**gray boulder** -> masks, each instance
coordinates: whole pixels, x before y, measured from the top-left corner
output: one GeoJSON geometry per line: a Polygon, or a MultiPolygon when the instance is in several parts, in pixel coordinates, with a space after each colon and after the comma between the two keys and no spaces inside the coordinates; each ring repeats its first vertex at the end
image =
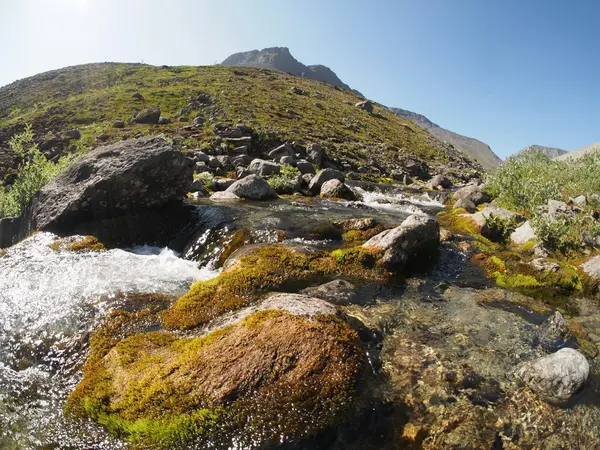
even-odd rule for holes
{"type": "Polygon", "coordinates": [[[125,126],[125,122],[121,120],[115,120],[113,123],[113,127],[116,128],[124,128],[125,126]]]}
{"type": "Polygon", "coordinates": [[[482,230],[482,234],[486,232],[487,224],[491,216],[498,218],[504,221],[513,221],[517,223],[517,224],[525,222],[525,218],[519,214],[506,209],[493,206],[489,205],[491,206],[486,206],[483,210],[476,213],[471,216],[473,222],[482,230]]]}
{"type": "Polygon", "coordinates": [[[470,184],[456,191],[453,195],[453,199],[457,201],[462,199],[466,199],[472,202],[477,206],[488,201],[489,201],[489,196],[485,193],[484,189],[484,185],[470,184]]]}
{"type": "Polygon", "coordinates": [[[583,354],[571,348],[563,348],[554,353],[523,364],[517,372],[518,376],[535,392],[546,402],[556,405],[565,405],[575,393],[581,389],[587,380],[590,368],[587,360],[583,354]]]}
{"type": "Polygon", "coordinates": [[[233,183],[225,192],[229,192],[234,194],[241,198],[252,200],[266,200],[276,198],[278,196],[265,180],[256,175],[250,175],[233,183]]]}
{"type": "Polygon", "coordinates": [[[281,165],[295,165],[295,159],[289,156],[282,156],[279,161],[281,165]]]}
{"type": "Polygon", "coordinates": [[[169,117],[161,116],[158,121],[158,124],[163,125],[167,125],[171,123],[171,119],[169,117]]]}
{"type": "Polygon", "coordinates": [[[474,213],[478,210],[476,206],[472,201],[467,198],[461,198],[454,204],[453,209],[461,209],[461,208],[465,210],[469,213],[474,213]]]}
{"type": "Polygon", "coordinates": [[[302,185],[308,187],[310,184],[315,175],[311,173],[307,173],[302,175],[302,182],[301,180],[302,185]]]}
{"type": "MultiPolygon", "coordinates": [[[[20,218],[19,235],[14,237],[18,240],[35,230],[62,232],[71,232],[79,225],[90,223],[99,224],[104,220],[125,216],[133,211],[156,209],[174,201],[181,202],[191,185],[194,168],[194,162],[175,149],[161,138],[150,138],[130,141],[125,141],[95,149],[67,169],[41,190],[32,201],[20,218]]],[[[6,243],[6,238],[2,238],[3,230],[0,226],[0,240],[6,243]]]]}
{"type": "Polygon", "coordinates": [[[316,195],[320,194],[321,188],[324,183],[332,179],[336,179],[342,182],[345,180],[345,175],[341,172],[337,170],[328,168],[321,171],[314,176],[311,180],[309,186],[309,191],[311,195],[316,195]]]}
{"type": "Polygon", "coordinates": [[[307,288],[300,291],[299,293],[325,300],[336,305],[345,305],[357,303],[358,299],[355,286],[347,281],[339,279],[321,285],[307,288]]]}
{"type": "Polygon", "coordinates": [[[300,171],[303,175],[308,173],[315,174],[316,172],[314,167],[312,163],[309,162],[304,160],[301,160],[296,162],[296,166],[300,171]]]}
{"type": "Polygon", "coordinates": [[[536,331],[536,339],[542,348],[548,352],[554,352],[565,346],[571,335],[570,331],[564,318],[560,312],[556,311],[552,316],[542,323],[536,331]]]}
{"type": "Polygon", "coordinates": [[[295,157],[295,153],[291,144],[290,143],[286,143],[270,151],[268,155],[272,159],[278,161],[283,157],[286,156],[293,158],[295,157]]]}
{"type": "Polygon", "coordinates": [[[156,108],[147,108],[138,113],[134,121],[138,124],[158,124],[161,114],[160,109],[156,108]]]}
{"type": "Polygon", "coordinates": [[[210,200],[216,202],[233,202],[241,200],[241,198],[237,195],[233,193],[225,191],[219,191],[210,196],[210,200]]]}
{"type": "Polygon", "coordinates": [[[374,109],[373,104],[371,101],[367,100],[359,102],[354,106],[359,109],[365,111],[370,114],[372,114],[374,109]]]}
{"type": "Polygon", "coordinates": [[[431,189],[437,190],[448,189],[452,187],[452,183],[450,179],[443,175],[436,175],[428,182],[426,186],[431,189]]]}
{"type": "Polygon", "coordinates": [[[551,261],[547,261],[545,258],[541,257],[536,259],[532,260],[530,264],[538,271],[543,272],[550,272],[555,273],[560,269],[560,265],[557,263],[551,261]]]}
{"type": "Polygon", "coordinates": [[[308,161],[318,166],[319,167],[323,164],[325,156],[325,152],[318,143],[312,143],[308,145],[306,153],[306,157],[308,161]]]}
{"type": "Polygon", "coordinates": [[[570,199],[570,203],[579,207],[583,207],[587,206],[587,200],[585,195],[581,195],[570,199]]]}
{"type": "Polygon", "coordinates": [[[547,205],[548,209],[548,215],[551,220],[555,221],[561,218],[570,217],[574,216],[574,211],[564,202],[551,199],[549,200],[547,205]]]}
{"type": "Polygon", "coordinates": [[[197,162],[201,162],[208,163],[210,159],[210,156],[205,153],[201,151],[197,151],[199,152],[194,153],[194,158],[197,162]]]}
{"type": "Polygon", "coordinates": [[[81,134],[79,130],[77,129],[71,129],[63,132],[63,137],[70,140],[78,140],[81,138],[81,134]]]}
{"type": "Polygon", "coordinates": [[[594,280],[600,281],[600,256],[596,256],[584,263],[581,267],[584,272],[594,280]]]}
{"type": "Polygon", "coordinates": [[[515,231],[510,235],[510,239],[513,244],[519,245],[523,245],[532,240],[536,240],[537,236],[534,229],[532,227],[530,221],[526,221],[523,225],[515,229],[515,231]]]}
{"type": "Polygon", "coordinates": [[[213,190],[218,192],[227,190],[230,186],[232,186],[235,181],[235,180],[231,179],[221,178],[218,178],[214,179],[212,184],[213,190]]]}
{"type": "Polygon", "coordinates": [[[376,248],[384,252],[383,263],[390,268],[399,268],[411,262],[416,262],[427,259],[436,254],[440,240],[440,232],[438,222],[434,219],[426,216],[416,215],[412,215],[403,222],[399,227],[385,231],[375,236],[365,243],[362,247],[369,248],[376,248]]]}
{"type": "Polygon", "coordinates": [[[278,174],[280,173],[281,167],[279,164],[269,161],[266,161],[261,159],[255,159],[249,164],[249,169],[254,172],[261,176],[268,176],[278,174]]]}
{"type": "Polygon", "coordinates": [[[343,182],[336,179],[331,180],[327,181],[321,186],[320,195],[322,197],[334,198],[338,198],[347,200],[352,201],[356,201],[357,197],[355,193],[347,186],[343,182]]]}

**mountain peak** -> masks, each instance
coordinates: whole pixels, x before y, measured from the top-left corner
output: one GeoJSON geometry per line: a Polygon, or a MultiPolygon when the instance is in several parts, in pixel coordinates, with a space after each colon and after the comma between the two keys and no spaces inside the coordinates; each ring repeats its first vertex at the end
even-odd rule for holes
{"type": "Polygon", "coordinates": [[[246,66],[276,70],[319,81],[347,89],[351,89],[348,85],[342,82],[332,69],[323,65],[305,65],[294,58],[288,47],[271,47],[260,50],[253,50],[245,52],[235,53],[224,60],[220,65],[229,66],[246,66]]]}

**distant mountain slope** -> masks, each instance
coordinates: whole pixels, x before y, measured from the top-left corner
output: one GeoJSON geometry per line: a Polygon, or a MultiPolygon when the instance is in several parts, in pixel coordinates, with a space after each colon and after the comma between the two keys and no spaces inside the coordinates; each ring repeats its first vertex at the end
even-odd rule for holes
{"type": "Polygon", "coordinates": [[[428,131],[433,135],[443,141],[447,141],[473,158],[481,164],[488,170],[492,170],[498,167],[502,163],[502,159],[495,154],[488,145],[476,139],[458,134],[443,128],[432,122],[426,117],[420,114],[398,108],[390,108],[391,111],[402,117],[411,121],[420,127],[428,131]]]}
{"type": "Polygon", "coordinates": [[[84,150],[107,143],[160,133],[185,149],[202,149],[214,156],[234,158],[233,149],[239,148],[256,158],[285,142],[310,143],[318,143],[327,154],[326,162],[347,172],[353,171],[364,180],[378,180],[408,173],[431,173],[450,172],[465,180],[478,175],[481,167],[463,153],[407,120],[376,104],[372,114],[355,106],[362,98],[350,91],[306,78],[300,78],[278,71],[222,66],[193,67],[187,66],[177,67],[106,63],[74,66],[37,75],[0,88],[0,148],[5,148],[11,136],[21,131],[26,124],[31,124],[41,150],[53,157],[76,149],[84,150]],[[165,119],[160,126],[138,123],[133,118],[148,108],[158,108],[165,119]],[[223,136],[222,130],[239,123],[248,126],[252,135],[248,141],[247,137],[223,136]],[[78,129],[73,139],[73,129],[78,129]]]}
{"type": "Polygon", "coordinates": [[[590,145],[582,148],[562,155],[557,158],[559,160],[563,160],[563,161],[580,158],[588,154],[598,152],[600,151],[600,141],[590,145]]]}
{"type": "Polygon", "coordinates": [[[560,156],[568,153],[568,151],[562,149],[542,146],[538,145],[533,145],[526,147],[521,150],[512,156],[522,156],[529,153],[541,152],[547,156],[552,159],[560,157],[560,156]]]}
{"type": "MultiPolygon", "coordinates": [[[[233,54],[220,64],[226,66],[246,66],[276,70],[293,74],[297,76],[319,81],[343,88],[349,89],[362,96],[358,91],[352,89],[340,80],[338,76],[328,67],[320,65],[306,66],[294,58],[287,47],[273,47],[260,50],[255,50],[233,54]]],[[[475,139],[458,134],[440,127],[422,115],[398,108],[388,108],[393,112],[402,117],[411,121],[421,128],[425,129],[438,138],[451,144],[471,157],[484,166],[488,170],[492,170],[500,165],[502,161],[498,156],[494,154],[488,145],[475,139]]]]}
{"type": "Polygon", "coordinates": [[[288,48],[284,47],[274,47],[261,50],[255,50],[233,54],[224,60],[220,65],[227,66],[246,66],[276,70],[293,74],[297,76],[319,81],[343,88],[350,89],[348,85],[342,82],[336,74],[329,68],[323,65],[311,65],[307,66],[301,63],[292,56],[288,48]]]}

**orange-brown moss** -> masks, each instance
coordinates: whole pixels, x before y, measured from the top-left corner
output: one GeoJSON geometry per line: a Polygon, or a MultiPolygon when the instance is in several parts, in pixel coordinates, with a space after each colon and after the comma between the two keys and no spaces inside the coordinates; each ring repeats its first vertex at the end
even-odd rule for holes
{"type": "Polygon", "coordinates": [[[56,252],[67,252],[80,253],[99,252],[106,251],[106,248],[103,243],[99,242],[97,238],[93,236],[85,236],[81,238],[68,238],[60,239],[50,244],[49,247],[56,252]]]}
{"type": "Polygon", "coordinates": [[[243,442],[273,443],[311,435],[344,419],[353,409],[358,378],[365,366],[363,354],[357,345],[357,334],[339,319],[327,316],[311,319],[271,310],[256,313],[237,323],[200,338],[180,338],[168,332],[154,332],[123,337],[123,331],[131,322],[131,315],[114,315],[92,339],[90,356],[84,369],[84,378],[68,399],[66,411],[77,416],[91,418],[105,427],[112,433],[128,439],[141,448],[170,448],[194,441],[207,445],[237,437],[243,442]]]}

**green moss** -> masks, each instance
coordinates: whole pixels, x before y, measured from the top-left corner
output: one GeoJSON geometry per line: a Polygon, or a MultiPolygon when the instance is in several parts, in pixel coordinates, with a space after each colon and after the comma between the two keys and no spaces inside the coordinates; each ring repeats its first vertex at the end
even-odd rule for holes
{"type": "Polygon", "coordinates": [[[500,248],[498,244],[493,242],[481,235],[479,227],[471,220],[470,215],[467,211],[461,208],[454,209],[448,206],[436,216],[441,227],[448,229],[454,233],[465,236],[472,241],[471,243],[477,250],[482,252],[489,251],[494,251],[500,248]]]}
{"type": "Polygon", "coordinates": [[[200,338],[183,338],[164,332],[122,335],[137,320],[130,314],[113,314],[104,326],[92,337],[90,355],[84,368],[84,378],[67,400],[66,413],[83,418],[89,418],[102,425],[112,434],[130,441],[135,448],[185,448],[190,443],[226,448],[234,438],[248,445],[266,444],[309,436],[342,420],[354,409],[357,378],[365,366],[363,355],[357,345],[357,334],[338,318],[326,316],[310,319],[280,311],[270,310],[256,313],[239,322],[200,338]]]}
{"type": "Polygon", "coordinates": [[[498,274],[496,277],[496,282],[498,286],[506,288],[535,288],[543,286],[543,283],[539,282],[535,277],[529,275],[519,274],[510,275],[502,274],[498,274]]]}
{"type": "Polygon", "coordinates": [[[267,291],[290,285],[306,284],[311,280],[343,275],[362,279],[379,280],[387,280],[392,275],[376,264],[380,255],[372,251],[358,247],[335,251],[330,254],[325,252],[312,252],[307,254],[280,246],[269,246],[257,249],[254,253],[243,257],[234,265],[214,279],[195,283],[164,315],[164,325],[170,329],[188,329],[203,325],[226,312],[237,310],[248,304],[267,291]]]}
{"type": "Polygon", "coordinates": [[[533,240],[530,240],[521,246],[521,250],[524,252],[528,253],[533,252],[533,250],[536,244],[536,240],[532,239],[533,240]]]}
{"type": "Polygon", "coordinates": [[[359,243],[363,243],[385,230],[385,227],[377,226],[367,230],[351,230],[347,231],[343,234],[342,238],[345,242],[357,244],[359,243]]]}
{"type": "Polygon", "coordinates": [[[470,219],[467,211],[461,208],[453,209],[451,207],[447,207],[444,211],[438,213],[437,217],[441,227],[447,228],[456,233],[470,235],[479,234],[479,229],[475,223],[470,219]]]}

